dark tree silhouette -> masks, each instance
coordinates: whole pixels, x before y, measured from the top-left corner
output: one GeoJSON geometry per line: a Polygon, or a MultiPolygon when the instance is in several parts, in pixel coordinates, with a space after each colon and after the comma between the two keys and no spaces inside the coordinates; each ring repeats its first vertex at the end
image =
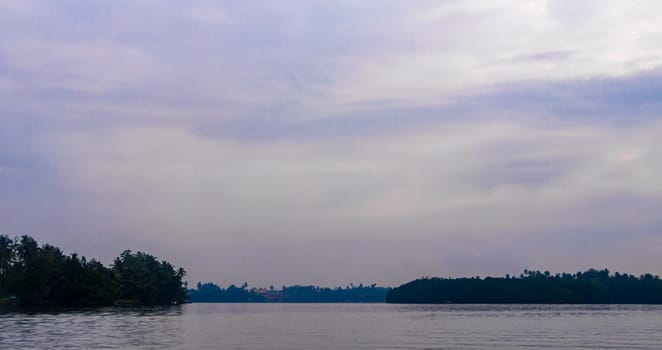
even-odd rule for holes
{"type": "Polygon", "coordinates": [[[113,263],[112,270],[119,282],[119,293],[118,298],[121,303],[151,305],[159,305],[184,302],[186,298],[186,289],[181,283],[186,272],[181,268],[177,270],[169,263],[165,261],[160,262],[154,256],[141,252],[133,253],[129,250],[125,250],[113,263]]]}
{"type": "Polygon", "coordinates": [[[127,303],[145,305],[161,305],[184,302],[186,298],[186,289],[182,279],[185,273],[183,269],[176,269],[167,262],[158,260],[149,254],[125,252],[116,259],[112,269],[93,259],[89,261],[84,257],[80,257],[76,254],[66,255],[58,248],[48,244],[41,246],[32,238],[28,236],[12,239],[5,235],[0,235],[0,304],[14,303],[25,306],[46,305],[71,306],[111,305],[115,303],[127,303]]]}
{"type": "Polygon", "coordinates": [[[527,270],[518,278],[511,277],[501,278],[488,277],[483,279],[479,278],[424,278],[409,282],[390,291],[386,296],[386,301],[393,303],[566,303],[599,304],[662,304],[662,281],[656,276],[648,274],[637,277],[632,275],[617,273],[611,275],[608,269],[599,270],[591,269],[587,271],[570,274],[566,273],[553,275],[547,271],[543,272],[527,270]]]}
{"type": "Polygon", "coordinates": [[[268,290],[262,288],[258,289],[254,288],[249,290],[245,288],[238,288],[232,285],[224,289],[213,283],[198,283],[195,289],[188,290],[191,302],[275,302],[298,303],[312,302],[321,303],[346,302],[383,302],[388,288],[379,287],[374,284],[367,286],[362,285],[344,288],[339,287],[335,288],[325,288],[314,286],[283,286],[281,290],[277,290],[271,285],[268,290]]]}

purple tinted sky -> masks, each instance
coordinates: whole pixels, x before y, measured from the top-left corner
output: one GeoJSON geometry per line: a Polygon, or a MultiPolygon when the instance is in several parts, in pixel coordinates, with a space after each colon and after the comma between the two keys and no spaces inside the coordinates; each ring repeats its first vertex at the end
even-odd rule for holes
{"type": "Polygon", "coordinates": [[[0,232],[11,235],[24,234],[108,263],[124,249],[144,250],[188,269],[190,281],[208,280],[222,283],[344,285],[354,281],[395,285],[423,275],[478,275],[518,273],[527,268],[566,272],[601,266],[632,273],[662,273],[662,140],[662,4],[658,1],[286,1],[56,1],[2,0],[0,10],[0,232]]]}

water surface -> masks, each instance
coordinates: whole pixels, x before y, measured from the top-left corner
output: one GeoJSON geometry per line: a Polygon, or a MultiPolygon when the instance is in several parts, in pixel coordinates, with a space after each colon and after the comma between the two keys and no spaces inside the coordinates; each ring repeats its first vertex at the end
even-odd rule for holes
{"type": "Polygon", "coordinates": [[[0,312],[0,349],[37,349],[54,348],[81,349],[104,348],[136,349],[362,349],[658,349],[662,348],[662,306],[589,305],[403,305],[379,304],[191,304],[176,307],[131,309],[112,308],[39,312],[0,312]]]}

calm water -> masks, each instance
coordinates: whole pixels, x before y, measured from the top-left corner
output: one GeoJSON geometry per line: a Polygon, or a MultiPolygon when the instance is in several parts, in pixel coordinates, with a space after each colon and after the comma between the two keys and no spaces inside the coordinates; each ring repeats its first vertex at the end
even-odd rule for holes
{"type": "Polygon", "coordinates": [[[0,313],[0,349],[84,348],[159,349],[164,348],[187,349],[490,349],[662,349],[662,306],[646,306],[452,305],[326,304],[191,304],[177,307],[133,310],[111,308],[91,310],[38,313],[0,313]]]}

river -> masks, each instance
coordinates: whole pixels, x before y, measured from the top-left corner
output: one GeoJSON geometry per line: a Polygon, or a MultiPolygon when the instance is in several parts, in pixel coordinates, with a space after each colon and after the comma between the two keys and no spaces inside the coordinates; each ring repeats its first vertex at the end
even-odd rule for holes
{"type": "Polygon", "coordinates": [[[123,349],[438,349],[662,349],[662,306],[630,305],[403,305],[381,304],[189,304],[175,307],[130,309],[120,308],[8,312],[0,312],[0,349],[49,349],[53,348],[82,349],[116,348],[123,349]]]}

